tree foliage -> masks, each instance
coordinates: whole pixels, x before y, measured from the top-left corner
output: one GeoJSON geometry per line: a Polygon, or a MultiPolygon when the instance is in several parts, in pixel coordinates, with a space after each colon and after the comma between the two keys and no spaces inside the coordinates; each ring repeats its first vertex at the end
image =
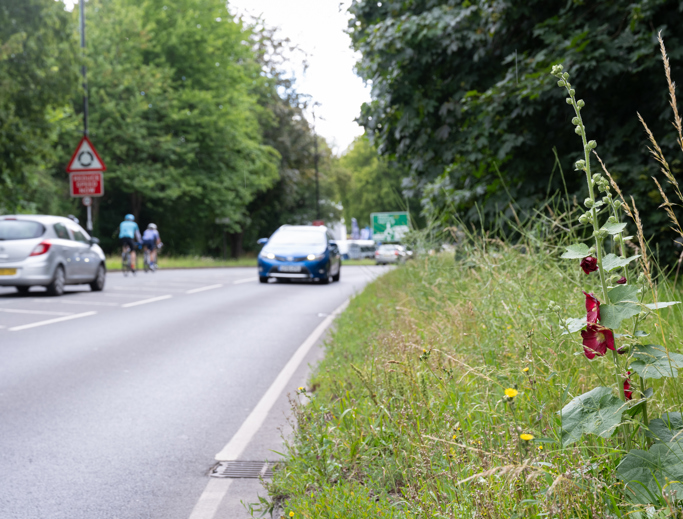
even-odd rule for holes
{"type": "MultiPolygon", "coordinates": [[[[382,154],[410,166],[411,177],[407,187],[423,195],[426,213],[433,215],[451,206],[472,220],[480,217],[475,202],[490,216],[510,203],[502,181],[521,208],[531,208],[550,191],[564,190],[558,167],[552,177],[554,159],[552,148],[557,147],[561,165],[566,173],[577,158],[561,124],[568,116],[549,72],[552,65],[560,62],[582,88],[589,135],[598,142],[598,151],[626,192],[631,193],[647,217],[647,232],[666,230],[665,214],[651,210],[661,201],[650,178],[658,170],[646,153],[646,139],[635,112],[643,114],[656,135],[671,134],[671,139],[660,143],[666,151],[676,145],[668,122],[671,118],[666,99],[666,85],[657,48],[656,33],[662,30],[675,73],[680,74],[683,48],[677,29],[683,20],[683,3],[661,0],[614,0],[598,2],[548,0],[353,0],[349,30],[355,48],[363,54],[357,68],[364,79],[372,82],[372,102],[364,105],[360,120],[382,154]]],[[[569,191],[581,195],[580,175],[568,174],[566,180],[569,191]]]]}

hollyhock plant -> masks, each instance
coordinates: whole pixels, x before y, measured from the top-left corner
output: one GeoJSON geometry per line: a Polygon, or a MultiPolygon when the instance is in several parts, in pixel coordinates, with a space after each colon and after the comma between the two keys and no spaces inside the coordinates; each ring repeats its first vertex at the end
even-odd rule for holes
{"type": "MultiPolygon", "coordinates": [[[[624,381],[623,385],[624,395],[627,400],[631,400],[632,398],[632,393],[629,376],[627,376],[624,381]]],[[[627,375],[629,375],[632,373],[628,370],[627,375]]]]}
{"type": "Polygon", "coordinates": [[[620,284],[622,285],[627,283],[627,279],[623,276],[617,281],[616,280],[616,284],[620,284]]]}
{"type": "Polygon", "coordinates": [[[585,304],[587,313],[587,322],[594,324],[598,323],[600,319],[600,302],[597,298],[593,293],[587,293],[584,291],[586,298],[585,304]]]}
{"type": "Polygon", "coordinates": [[[580,266],[587,275],[593,272],[598,270],[598,260],[594,257],[590,256],[585,258],[580,262],[580,266]]]}
{"type": "Polygon", "coordinates": [[[607,349],[615,350],[613,332],[609,329],[596,324],[589,324],[586,330],[581,332],[583,339],[584,352],[587,358],[592,359],[596,356],[605,356],[607,349]]]}

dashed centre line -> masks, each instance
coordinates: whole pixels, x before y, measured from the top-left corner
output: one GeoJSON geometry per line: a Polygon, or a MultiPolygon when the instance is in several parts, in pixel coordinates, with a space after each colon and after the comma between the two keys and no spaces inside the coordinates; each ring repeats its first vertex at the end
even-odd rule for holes
{"type": "Polygon", "coordinates": [[[249,277],[251,278],[247,278],[239,280],[234,281],[233,284],[239,284],[256,281],[256,278],[254,277],[249,277]]]}
{"type": "Polygon", "coordinates": [[[215,285],[211,285],[193,289],[189,290],[186,291],[186,294],[192,294],[205,291],[219,288],[223,287],[223,284],[213,284],[215,285]]]}
{"type": "Polygon", "coordinates": [[[38,303],[54,303],[59,304],[82,305],[105,306],[112,306],[117,307],[121,305],[118,303],[114,303],[94,301],[67,301],[55,299],[34,299],[33,302],[38,303]]]}
{"type": "Polygon", "coordinates": [[[60,322],[90,316],[98,313],[94,311],[78,314],[74,314],[52,319],[14,327],[8,329],[8,331],[18,331],[42,326],[60,322]]]}
{"type": "Polygon", "coordinates": [[[127,308],[142,305],[159,301],[169,299],[173,297],[172,295],[163,295],[165,296],[160,296],[139,301],[128,303],[121,305],[122,308],[127,308]]]}

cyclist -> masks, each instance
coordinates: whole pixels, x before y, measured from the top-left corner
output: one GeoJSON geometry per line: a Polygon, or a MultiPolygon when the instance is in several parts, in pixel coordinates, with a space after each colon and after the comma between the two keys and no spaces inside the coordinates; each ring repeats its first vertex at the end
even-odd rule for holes
{"type": "Polygon", "coordinates": [[[150,261],[151,265],[156,266],[157,249],[161,241],[159,233],[157,229],[157,225],[151,222],[147,227],[142,236],[143,247],[147,248],[150,252],[150,261]]]}
{"type": "Polygon", "coordinates": [[[131,214],[127,214],[119,227],[119,238],[123,247],[128,246],[130,250],[131,264],[131,270],[135,274],[136,256],[135,250],[137,246],[136,240],[140,235],[139,227],[135,221],[135,217],[131,214]]]}

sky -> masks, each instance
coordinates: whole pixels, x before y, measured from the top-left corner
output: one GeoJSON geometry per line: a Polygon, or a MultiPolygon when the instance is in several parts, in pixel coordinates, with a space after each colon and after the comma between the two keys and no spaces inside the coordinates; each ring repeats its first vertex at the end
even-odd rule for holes
{"type": "MultiPolygon", "coordinates": [[[[336,154],[341,154],[363,130],[353,121],[359,114],[361,104],[370,100],[370,90],[353,71],[357,57],[350,47],[350,39],[345,33],[348,16],[346,9],[350,0],[229,0],[229,7],[232,13],[261,17],[268,26],[280,28],[279,37],[289,39],[307,54],[308,67],[305,72],[299,52],[292,57],[292,73],[297,79],[298,91],[311,96],[313,101],[320,104],[316,109],[316,132],[326,139],[336,154]]],[[[64,0],[68,7],[73,6],[79,0],[64,0]]]]}

